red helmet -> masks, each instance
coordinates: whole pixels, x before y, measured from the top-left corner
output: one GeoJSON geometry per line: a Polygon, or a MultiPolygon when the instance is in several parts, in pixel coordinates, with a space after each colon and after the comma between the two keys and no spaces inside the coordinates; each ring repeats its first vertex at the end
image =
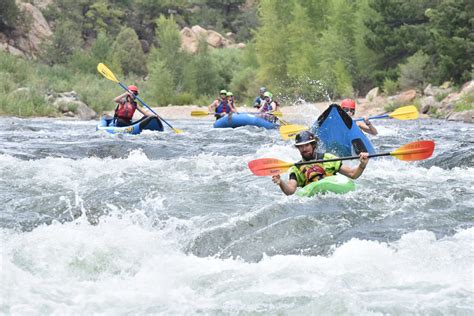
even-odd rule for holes
{"type": "Polygon", "coordinates": [[[341,108],[345,108],[354,109],[355,111],[356,106],[355,101],[351,99],[347,98],[348,99],[344,99],[341,103],[341,108]]]}
{"type": "Polygon", "coordinates": [[[133,92],[137,92],[138,94],[138,88],[134,85],[130,85],[126,88],[129,88],[127,89],[133,92]]]}

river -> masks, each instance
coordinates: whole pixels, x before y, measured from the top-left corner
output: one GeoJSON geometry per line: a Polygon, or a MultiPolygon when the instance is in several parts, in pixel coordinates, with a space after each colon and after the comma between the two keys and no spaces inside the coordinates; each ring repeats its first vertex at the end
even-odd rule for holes
{"type": "Polygon", "coordinates": [[[253,176],[246,165],[251,159],[273,157],[288,161],[300,160],[298,152],[291,143],[281,139],[277,131],[248,127],[234,129],[212,129],[210,120],[167,120],[183,132],[176,135],[165,125],[165,132],[146,132],[140,135],[111,135],[95,131],[96,122],[49,119],[26,119],[3,117],[0,121],[0,231],[1,255],[0,314],[194,314],[221,315],[271,314],[306,315],[336,314],[367,315],[405,314],[466,315],[474,312],[474,125],[428,119],[413,121],[377,120],[379,135],[371,138],[377,151],[386,152],[415,140],[432,139],[437,143],[432,159],[416,162],[405,162],[389,157],[370,161],[364,173],[357,181],[357,190],[344,195],[329,194],[307,198],[283,195],[269,178],[253,176]]]}

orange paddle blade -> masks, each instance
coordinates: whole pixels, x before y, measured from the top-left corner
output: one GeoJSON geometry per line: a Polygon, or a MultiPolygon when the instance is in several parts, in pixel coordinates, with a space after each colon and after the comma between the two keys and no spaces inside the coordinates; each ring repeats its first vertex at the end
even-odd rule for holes
{"type": "Polygon", "coordinates": [[[390,155],[395,156],[398,160],[408,161],[423,160],[428,158],[433,154],[435,144],[434,141],[428,140],[418,141],[407,144],[390,153],[390,155]]]}
{"type": "Polygon", "coordinates": [[[280,160],[273,158],[259,158],[261,159],[256,159],[249,162],[248,166],[254,175],[259,176],[271,176],[287,172],[289,168],[293,166],[295,163],[290,163],[280,160]]]}

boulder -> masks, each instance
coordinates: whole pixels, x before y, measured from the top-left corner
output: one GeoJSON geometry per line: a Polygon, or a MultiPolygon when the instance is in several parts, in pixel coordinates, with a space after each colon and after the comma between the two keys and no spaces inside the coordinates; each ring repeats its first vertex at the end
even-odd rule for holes
{"type": "Polygon", "coordinates": [[[441,103],[437,102],[434,96],[425,96],[420,99],[421,107],[420,112],[424,114],[427,114],[432,107],[434,108],[438,108],[440,104],[441,103]]]}
{"type": "Polygon", "coordinates": [[[365,100],[369,102],[375,99],[379,94],[379,87],[376,87],[372,89],[366,94],[365,100]]]}
{"type": "Polygon", "coordinates": [[[394,101],[395,104],[400,106],[403,105],[407,105],[413,101],[416,97],[417,95],[416,90],[412,89],[402,92],[402,93],[395,96],[393,101],[394,101]]]}
{"type": "Polygon", "coordinates": [[[196,53],[198,48],[199,40],[204,39],[207,43],[209,48],[220,48],[235,47],[241,49],[247,46],[243,43],[235,44],[234,39],[235,35],[232,33],[226,33],[231,37],[229,38],[222,35],[215,31],[211,30],[207,30],[202,27],[198,25],[196,25],[190,28],[188,27],[183,28],[180,32],[181,36],[181,47],[182,49],[192,53],[196,53]]]}
{"type": "Polygon", "coordinates": [[[93,110],[88,107],[84,102],[80,101],[78,96],[75,91],[66,92],[57,94],[47,95],[46,100],[49,102],[60,112],[67,117],[72,115],[69,113],[74,113],[77,118],[84,120],[89,120],[93,119],[97,117],[97,113],[93,110]]]}
{"type": "Polygon", "coordinates": [[[15,38],[14,37],[15,47],[29,55],[35,56],[40,50],[40,44],[45,40],[52,36],[52,32],[46,20],[40,10],[32,4],[23,2],[17,4],[19,9],[30,18],[29,20],[31,24],[30,24],[25,33],[23,29],[19,33],[16,32],[19,36],[15,38]]]}
{"type": "Polygon", "coordinates": [[[474,123],[474,110],[467,110],[465,111],[458,112],[454,112],[450,113],[447,117],[447,120],[452,121],[461,121],[469,123],[474,123]]]}

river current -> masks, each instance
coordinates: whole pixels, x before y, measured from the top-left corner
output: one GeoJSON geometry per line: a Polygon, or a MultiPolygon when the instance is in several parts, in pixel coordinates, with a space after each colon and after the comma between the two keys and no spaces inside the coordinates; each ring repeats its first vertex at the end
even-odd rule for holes
{"type": "MultiPolygon", "coordinates": [[[[165,132],[145,132],[140,135],[111,135],[95,131],[96,122],[49,119],[26,119],[3,117],[0,122],[0,314],[207,314],[257,314],[318,315],[325,314],[374,315],[400,314],[468,315],[474,312],[474,125],[426,119],[412,121],[376,120],[379,136],[370,137],[378,153],[390,151],[415,140],[432,139],[437,143],[432,159],[416,162],[406,162],[390,157],[371,160],[353,192],[344,195],[328,194],[307,198],[283,195],[270,178],[253,176],[246,164],[255,158],[272,157],[291,162],[299,160],[299,154],[290,142],[282,140],[277,131],[250,127],[231,129],[213,129],[211,120],[167,120],[183,132],[178,135],[165,126],[165,132]]],[[[315,116],[302,123],[311,124],[315,116]]]]}

